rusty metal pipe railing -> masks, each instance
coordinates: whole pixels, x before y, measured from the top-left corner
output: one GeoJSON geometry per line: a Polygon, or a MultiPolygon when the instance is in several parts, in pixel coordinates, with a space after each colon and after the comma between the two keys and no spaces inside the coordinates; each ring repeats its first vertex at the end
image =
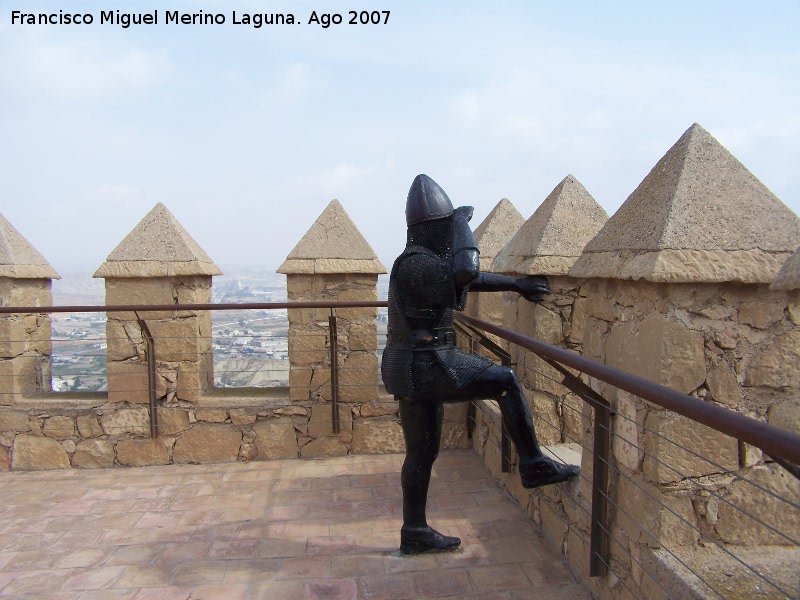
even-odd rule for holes
{"type": "Polygon", "coordinates": [[[633,394],[763,450],[769,454],[800,465],[800,436],[693,397],[557,347],[482,320],[457,313],[456,319],[525,348],[544,358],[548,358],[633,394]]]}
{"type": "Polygon", "coordinates": [[[334,313],[334,309],[331,307],[331,314],[329,317],[330,343],[330,353],[332,416],[332,430],[334,434],[338,435],[339,431],[339,393],[338,370],[338,346],[337,319],[334,313]]]}
{"type": "Polygon", "coordinates": [[[297,302],[271,303],[217,303],[195,304],[165,304],[105,305],[55,306],[20,307],[8,306],[0,306],[0,314],[19,313],[29,314],[40,313],[85,312],[133,312],[140,311],[145,312],[158,311],[223,310],[263,310],[286,309],[303,309],[316,308],[329,309],[334,305],[338,308],[384,308],[388,305],[386,301],[338,302],[299,301],[297,302]]]}
{"type": "Polygon", "coordinates": [[[136,313],[137,320],[142,331],[146,346],[146,352],[148,372],[148,386],[150,413],[150,432],[151,438],[158,438],[158,427],[157,404],[156,383],[157,371],[156,367],[155,342],[153,337],[146,322],[136,313]]]}

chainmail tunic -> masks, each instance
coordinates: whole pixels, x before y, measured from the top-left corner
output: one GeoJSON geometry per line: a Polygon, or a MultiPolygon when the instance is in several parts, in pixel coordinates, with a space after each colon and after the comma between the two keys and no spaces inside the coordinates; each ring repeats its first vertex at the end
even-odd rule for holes
{"type": "Polygon", "coordinates": [[[456,287],[453,271],[451,243],[446,242],[452,239],[451,231],[443,231],[442,226],[451,227],[450,220],[441,219],[409,227],[409,242],[405,250],[395,261],[390,276],[388,304],[388,324],[390,335],[382,360],[382,377],[388,391],[396,397],[414,398],[449,394],[471,383],[486,369],[494,364],[486,358],[461,352],[450,345],[441,345],[429,350],[413,349],[409,346],[392,340],[393,333],[407,334],[417,330],[446,329],[453,332],[453,315],[455,310],[462,310],[466,303],[468,287],[456,287]]]}

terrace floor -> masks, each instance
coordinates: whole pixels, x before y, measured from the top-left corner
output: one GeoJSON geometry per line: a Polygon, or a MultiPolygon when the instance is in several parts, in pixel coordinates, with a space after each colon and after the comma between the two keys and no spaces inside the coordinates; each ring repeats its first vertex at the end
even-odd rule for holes
{"type": "Polygon", "coordinates": [[[573,579],[563,559],[548,549],[540,533],[470,451],[445,451],[438,459],[429,497],[429,520],[439,530],[462,537],[462,549],[454,553],[405,557],[398,554],[401,507],[399,476],[402,455],[360,456],[311,460],[298,459],[229,464],[0,473],[0,598],[93,599],[305,599],[504,598],[589,599],[589,593],[573,579]]]}

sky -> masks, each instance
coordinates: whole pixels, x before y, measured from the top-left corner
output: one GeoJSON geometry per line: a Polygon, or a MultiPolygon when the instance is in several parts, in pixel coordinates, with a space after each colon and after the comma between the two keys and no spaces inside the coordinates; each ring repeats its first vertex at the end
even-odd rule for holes
{"type": "Polygon", "coordinates": [[[796,213],[800,213],[800,13],[798,1],[546,2],[537,1],[303,0],[0,0],[0,211],[60,273],[93,272],[157,202],[163,202],[218,266],[278,267],[332,199],[338,199],[387,268],[405,245],[404,199],[416,174],[427,173],[445,189],[455,205],[473,205],[476,227],[502,198],[508,198],[527,219],[565,176],[572,173],[607,212],[612,215],[671,146],[697,121],[796,213]],[[30,13],[91,13],[92,25],[12,25],[12,10],[30,13]],[[101,10],[151,14],[157,8],[160,24],[123,27],[99,23],[101,10]],[[234,10],[240,22],[244,13],[292,13],[299,24],[256,27],[232,24],[234,10]],[[225,25],[164,24],[165,11],[223,14],[225,25]],[[350,26],[348,12],[389,11],[388,23],[350,26]],[[308,22],[312,14],[341,13],[344,23],[325,28],[308,22]]]}

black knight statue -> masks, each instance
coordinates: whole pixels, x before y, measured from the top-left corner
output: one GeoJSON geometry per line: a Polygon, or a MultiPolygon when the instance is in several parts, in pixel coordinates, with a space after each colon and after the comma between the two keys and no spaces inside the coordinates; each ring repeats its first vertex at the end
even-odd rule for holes
{"type": "Polygon", "coordinates": [[[579,467],[555,462],[542,453],[537,440],[530,411],[515,373],[511,368],[499,366],[485,358],[455,349],[454,311],[464,309],[468,291],[514,291],[534,303],[550,292],[548,279],[536,276],[518,278],[480,272],[477,244],[468,223],[474,210],[467,206],[454,209],[444,190],[428,176],[419,174],[411,185],[406,204],[407,246],[392,267],[389,286],[388,339],[382,362],[382,374],[387,390],[397,398],[406,447],[406,455],[401,474],[404,523],[401,530],[401,552],[405,554],[450,550],[460,546],[460,538],[444,535],[429,526],[426,519],[426,502],[432,467],[439,450],[444,403],[477,399],[493,399],[499,402],[504,425],[516,448],[519,458],[518,470],[524,487],[531,488],[565,481],[579,475],[579,467]]]}

